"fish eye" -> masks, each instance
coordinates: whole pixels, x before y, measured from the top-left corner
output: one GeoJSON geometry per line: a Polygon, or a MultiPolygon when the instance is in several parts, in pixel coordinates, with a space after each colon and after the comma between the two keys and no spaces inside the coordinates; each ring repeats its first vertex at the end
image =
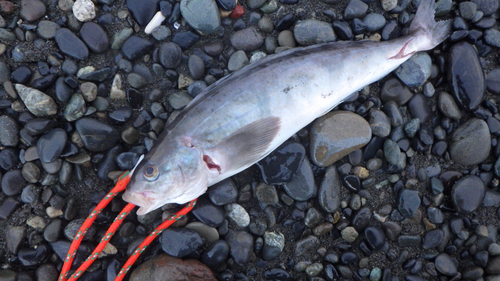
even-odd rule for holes
{"type": "Polygon", "coordinates": [[[158,178],[159,174],[159,171],[157,166],[155,165],[150,165],[146,167],[144,171],[144,177],[149,181],[154,181],[158,178]]]}

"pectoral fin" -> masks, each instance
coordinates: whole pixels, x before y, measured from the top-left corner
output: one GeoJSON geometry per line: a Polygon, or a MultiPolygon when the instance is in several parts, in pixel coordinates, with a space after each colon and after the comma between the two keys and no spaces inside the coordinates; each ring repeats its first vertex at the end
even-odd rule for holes
{"type": "Polygon", "coordinates": [[[234,170],[254,163],[260,159],[267,151],[269,146],[277,134],[280,128],[280,117],[268,117],[249,124],[238,130],[231,135],[222,140],[217,146],[213,148],[207,153],[215,163],[218,165],[222,164],[222,172],[226,172],[223,170],[234,170]]]}

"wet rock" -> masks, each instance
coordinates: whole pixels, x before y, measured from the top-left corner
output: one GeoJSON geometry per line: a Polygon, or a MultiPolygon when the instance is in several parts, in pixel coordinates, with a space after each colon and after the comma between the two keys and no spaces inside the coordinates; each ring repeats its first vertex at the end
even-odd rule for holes
{"type": "Polygon", "coordinates": [[[161,235],[160,242],[164,251],[169,255],[174,257],[181,258],[186,256],[199,249],[202,244],[202,240],[199,234],[195,231],[190,229],[184,228],[167,228],[161,235]]]}
{"type": "Polygon", "coordinates": [[[348,154],[358,149],[368,143],[371,138],[371,130],[369,125],[365,119],[354,113],[342,111],[336,111],[327,114],[317,119],[314,123],[311,129],[311,149],[310,153],[312,157],[312,161],[317,165],[323,167],[329,166],[348,154]]]}
{"type": "Polygon", "coordinates": [[[381,228],[372,226],[366,228],[364,232],[365,236],[365,239],[372,250],[375,251],[381,250],[385,245],[386,243],[386,237],[384,233],[381,228]]]}
{"type": "Polygon", "coordinates": [[[168,279],[174,281],[215,281],[217,280],[209,268],[197,260],[183,260],[174,258],[164,254],[152,258],[137,267],[130,275],[130,281],[153,280],[164,280],[165,276],[168,276],[168,279]]]}
{"type": "Polygon", "coordinates": [[[78,132],[82,140],[84,145],[88,150],[96,152],[100,151],[104,151],[114,146],[119,139],[119,134],[117,130],[110,126],[94,119],[90,118],[80,118],[75,124],[76,129],[78,132]]]}
{"type": "Polygon", "coordinates": [[[48,246],[44,244],[40,245],[35,249],[33,248],[23,248],[19,250],[18,255],[19,260],[23,266],[33,266],[43,264],[49,257],[51,253],[51,252],[48,246]]]}
{"type": "Polygon", "coordinates": [[[287,141],[280,146],[263,159],[257,163],[261,171],[263,180],[268,184],[280,184],[291,181],[299,170],[304,159],[305,155],[305,148],[299,143],[291,141],[287,141]]]}
{"type": "Polygon", "coordinates": [[[66,133],[63,129],[57,128],[46,133],[40,137],[37,143],[37,149],[40,160],[45,163],[49,163],[55,161],[59,157],[63,150],[66,145],[67,137],[66,133]]]}
{"type": "Polygon", "coordinates": [[[192,212],[200,221],[210,226],[215,227],[221,226],[224,221],[225,215],[224,211],[221,207],[213,205],[210,201],[206,196],[201,196],[198,200],[196,205],[192,212]]]}
{"type": "Polygon", "coordinates": [[[323,210],[329,213],[333,213],[339,209],[341,201],[341,184],[339,176],[336,167],[332,165],[333,166],[328,167],[325,173],[325,175],[318,192],[318,199],[319,203],[323,210]]]}
{"type": "Polygon", "coordinates": [[[448,82],[452,92],[462,107],[468,110],[474,110],[482,101],[484,97],[485,87],[485,78],[477,53],[472,45],[463,41],[452,46],[449,51],[448,76],[448,82]]]}
{"type": "Polygon", "coordinates": [[[211,202],[218,206],[222,206],[232,202],[237,201],[236,200],[238,194],[238,190],[234,182],[230,179],[226,179],[210,187],[207,192],[211,202]]]}
{"type": "Polygon", "coordinates": [[[482,203],[485,195],[485,186],[483,181],[479,177],[473,176],[465,176],[456,182],[452,189],[451,197],[455,206],[459,212],[467,214],[474,212],[482,203]]]}
{"type": "Polygon", "coordinates": [[[218,8],[216,2],[213,0],[182,0],[180,4],[180,11],[183,17],[188,23],[192,27],[196,30],[203,34],[211,34],[215,32],[220,25],[221,22],[218,8]]]}
{"type": "Polygon", "coordinates": [[[229,246],[227,242],[223,240],[219,240],[210,245],[203,254],[201,258],[201,261],[206,265],[210,267],[216,267],[218,266],[225,261],[229,254],[229,246]]]}
{"type": "Polygon", "coordinates": [[[309,162],[306,157],[302,163],[301,167],[297,175],[289,182],[284,184],[283,188],[288,195],[293,199],[299,201],[305,201],[311,198],[317,192],[314,177],[311,166],[309,162]]]}
{"type": "Polygon", "coordinates": [[[473,165],[481,163],[488,157],[491,147],[490,134],[487,123],[483,120],[476,118],[472,118],[457,128],[454,133],[453,133],[449,151],[452,160],[457,163],[463,165],[473,165]]]}
{"type": "Polygon", "coordinates": [[[40,91],[32,88],[27,87],[21,84],[16,84],[15,87],[19,95],[30,112],[36,116],[49,116],[57,114],[57,105],[51,97],[40,91]]]}

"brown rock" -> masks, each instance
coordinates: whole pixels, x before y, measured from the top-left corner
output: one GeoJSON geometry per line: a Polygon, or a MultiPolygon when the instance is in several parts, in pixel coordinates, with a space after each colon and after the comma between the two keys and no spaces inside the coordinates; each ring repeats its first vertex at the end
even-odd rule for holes
{"type": "Polygon", "coordinates": [[[130,281],[163,281],[168,279],[170,281],[215,281],[217,280],[209,268],[199,261],[195,260],[185,260],[174,258],[165,254],[162,254],[147,261],[140,265],[137,269],[133,271],[130,277],[130,281]]]}
{"type": "Polygon", "coordinates": [[[8,1],[1,0],[0,3],[1,11],[5,13],[12,13],[14,10],[14,4],[12,2],[8,1]]]}
{"type": "Polygon", "coordinates": [[[372,134],[370,126],[366,120],[358,115],[351,112],[343,111],[336,111],[327,114],[317,119],[312,126],[310,134],[311,137],[310,148],[311,159],[317,166],[324,167],[331,165],[343,157],[367,144],[370,141],[372,134]]]}

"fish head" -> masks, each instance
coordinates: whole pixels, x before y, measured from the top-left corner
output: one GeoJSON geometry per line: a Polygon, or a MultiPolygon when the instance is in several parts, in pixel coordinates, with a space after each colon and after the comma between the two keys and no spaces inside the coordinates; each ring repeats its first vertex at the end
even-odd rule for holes
{"type": "Polygon", "coordinates": [[[140,161],[132,172],[131,179],[125,192],[122,197],[124,201],[137,205],[140,207],[137,211],[137,215],[144,215],[168,203],[173,203],[182,204],[188,202],[197,198],[207,190],[208,182],[208,175],[206,166],[203,161],[203,154],[201,150],[188,144],[181,142],[175,142],[158,149],[152,149],[145,158],[140,161]]]}

